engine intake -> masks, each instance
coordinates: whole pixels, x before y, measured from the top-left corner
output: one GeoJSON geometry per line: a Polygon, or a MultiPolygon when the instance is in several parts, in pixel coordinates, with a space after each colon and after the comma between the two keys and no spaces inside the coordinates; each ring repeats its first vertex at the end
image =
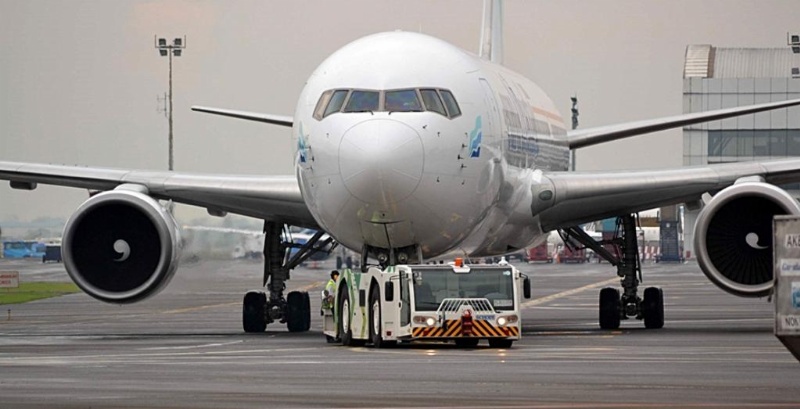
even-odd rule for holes
{"type": "Polygon", "coordinates": [[[773,185],[757,182],[736,183],[716,194],[699,215],[695,227],[695,248],[699,265],[707,277],[720,288],[735,295],[745,297],[762,297],[768,295],[773,285],[773,216],[778,215],[800,215],[800,206],[794,198],[785,191],[773,185]]]}
{"type": "Polygon", "coordinates": [[[140,191],[132,190],[124,185],[114,190],[95,195],[81,205],[66,224],[62,242],[63,258],[67,272],[76,284],[89,295],[104,302],[125,304],[135,302],[156,294],[170,281],[177,267],[180,253],[180,239],[177,224],[172,216],[157,201],[140,191]]]}

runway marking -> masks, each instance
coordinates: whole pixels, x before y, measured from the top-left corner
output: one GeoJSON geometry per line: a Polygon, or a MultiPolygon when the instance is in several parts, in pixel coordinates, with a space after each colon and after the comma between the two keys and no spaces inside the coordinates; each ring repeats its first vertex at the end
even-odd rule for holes
{"type": "MultiPolygon", "coordinates": [[[[4,356],[0,357],[0,364],[4,364],[13,363],[17,364],[30,363],[61,363],[66,364],[74,361],[83,362],[93,359],[99,360],[99,362],[128,362],[122,360],[130,358],[140,359],[147,358],[177,358],[188,357],[242,355],[249,355],[241,358],[252,358],[252,354],[273,354],[287,352],[310,351],[320,350],[325,347],[316,347],[312,348],[281,348],[215,351],[160,352],[138,353],[99,354],[79,355],[54,355],[21,357],[17,356],[4,356]]],[[[306,353],[305,357],[309,357],[306,353]]]]}
{"type": "MultiPolygon", "coordinates": [[[[593,403],[570,403],[510,405],[497,405],[496,408],[511,409],[562,409],[607,408],[662,408],[666,407],[673,408],[782,408],[796,408],[798,403],[722,403],[718,404],[714,403],[671,403],[667,402],[659,403],[601,403],[595,402],[593,403]]],[[[474,409],[485,408],[486,406],[457,406],[425,406],[430,409],[474,409]]],[[[404,407],[383,407],[380,409],[401,409],[404,407]]]]}
{"type": "Polygon", "coordinates": [[[239,341],[235,341],[223,343],[213,343],[197,345],[182,346],[166,347],[160,347],[142,348],[141,350],[155,351],[160,350],[183,350],[203,348],[208,348],[233,345],[241,343],[244,341],[240,340],[239,341]]]}
{"type": "MultiPolygon", "coordinates": [[[[207,305],[169,310],[163,311],[160,313],[165,314],[177,314],[200,311],[213,308],[224,307],[237,306],[242,304],[239,302],[230,302],[232,303],[227,303],[207,305]]],[[[321,281],[317,281],[302,287],[297,288],[296,291],[309,291],[314,288],[322,286],[325,283],[321,281]]]]}
{"type": "Polygon", "coordinates": [[[177,309],[162,311],[162,314],[178,314],[183,313],[200,311],[212,308],[223,307],[236,306],[240,305],[240,302],[233,302],[229,303],[217,304],[185,308],[177,309]]]}
{"type": "Polygon", "coordinates": [[[316,287],[320,287],[324,286],[325,282],[323,281],[318,281],[296,289],[299,291],[309,291],[316,287]]]}
{"type": "Polygon", "coordinates": [[[546,303],[557,299],[562,298],[582,292],[588,290],[611,284],[620,280],[618,277],[614,277],[614,278],[591,284],[554,294],[525,302],[521,306],[523,309],[528,308],[546,303]]]}

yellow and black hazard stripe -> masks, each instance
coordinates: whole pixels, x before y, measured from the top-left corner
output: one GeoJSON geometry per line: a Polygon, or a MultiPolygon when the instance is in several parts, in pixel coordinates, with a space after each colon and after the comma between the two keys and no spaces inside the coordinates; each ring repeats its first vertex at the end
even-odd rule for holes
{"type": "MultiPolygon", "coordinates": [[[[462,323],[460,319],[454,320],[447,320],[443,326],[439,327],[421,327],[413,329],[412,334],[413,338],[454,338],[466,336],[462,332],[462,323]]],[[[485,320],[473,320],[472,333],[471,337],[515,337],[519,335],[519,328],[515,326],[503,327],[498,327],[485,320]]]]}

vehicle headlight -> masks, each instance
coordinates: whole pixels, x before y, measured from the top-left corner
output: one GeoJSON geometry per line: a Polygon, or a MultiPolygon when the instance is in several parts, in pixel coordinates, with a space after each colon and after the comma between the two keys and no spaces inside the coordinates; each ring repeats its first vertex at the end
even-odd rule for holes
{"type": "Polygon", "coordinates": [[[416,324],[423,324],[430,327],[435,326],[437,322],[436,318],[428,316],[414,316],[412,321],[416,324]]]}
{"type": "Polygon", "coordinates": [[[499,327],[500,326],[504,326],[518,322],[518,316],[516,315],[505,315],[507,316],[502,316],[498,317],[496,321],[499,327]]]}

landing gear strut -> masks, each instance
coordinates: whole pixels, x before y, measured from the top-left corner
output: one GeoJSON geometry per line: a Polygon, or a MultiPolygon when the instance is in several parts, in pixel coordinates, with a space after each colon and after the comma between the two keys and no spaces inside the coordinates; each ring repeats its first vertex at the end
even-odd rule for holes
{"type": "Polygon", "coordinates": [[[264,226],[265,239],[264,250],[264,276],[262,285],[266,286],[268,293],[257,291],[248,292],[244,297],[243,308],[243,327],[246,332],[263,332],[268,324],[276,321],[287,324],[289,332],[298,332],[307,331],[310,327],[310,298],[307,292],[292,291],[284,298],[286,283],[290,278],[290,271],[304,261],[312,254],[318,251],[331,251],[332,238],[321,240],[324,232],[320,231],[309,239],[306,243],[299,245],[284,239],[282,223],[267,221],[264,226]],[[292,255],[286,250],[290,248],[297,248],[296,252],[292,255]]]}
{"type": "Polygon", "coordinates": [[[576,226],[565,229],[560,232],[566,243],[573,239],[591,249],[597,254],[617,268],[617,275],[621,278],[622,294],[615,288],[603,288],[600,293],[599,304],[599,324],[602,329],[617,329],[620,325],[620,321],[632,317],[643,320],[646,328],[651,329],[662,328],[664,324],[663,293],[661,289],[656,287],[649,287],[644,290],[644,300],[638,296],[638,288],[641,281],[641,264],[638,251],[638,242],[636,232],[636,215],[626,215],[617,218],[617,233],[612,240],[598,242],[593,239],[580,228],[576,226]],[[602,244],[613,244],[617,251],[613,254],[606,249],[602,244]]]}

